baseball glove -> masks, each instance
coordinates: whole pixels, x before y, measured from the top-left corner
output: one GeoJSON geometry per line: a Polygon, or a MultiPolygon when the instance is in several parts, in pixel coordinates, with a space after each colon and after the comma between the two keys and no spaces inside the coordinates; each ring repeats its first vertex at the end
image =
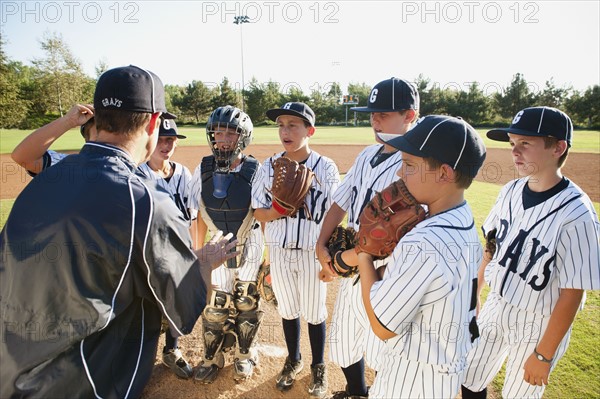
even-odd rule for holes
{"type": "Polygon", "coordinates": [[[358,266],[352,266],[345,263],[341,257],[342,252],[355,247],[356,243],[356,232],[351,228],[345,228],[342,226],[337,226],[331,235],[327,243],[327,247],[332,259],[331,265],[333,270],[341,277],[350,277],[358,273],[358,266]]]}
{"type": "Polygon", "coordinates": [[[311,186],[314,177],[314,173],[304,165],[285,157],[281,157],[273,162],[273,167],[274,173],[271,191],[273,208],[283,216],[294,216],[302,206],[307,210],[305,204],[305,198],[311,186]]]}
{"type": "Polygon", "coordinates": [[[363,210],[359,219],[360,227],[358,233],[357,244],[355,248],[356,252],[365,252],[373,255],[375,259],[383,259],[389,256],[393,251],[400,239],[416,225],[426,217],[425,211],[408,190],[402,180],[398,180],[376,194],[363,210]]]}
{"type": "Polygon", "coordinates": [[[270,265],[264,261],[260,266],[257,278],[257,288],[261,298],[267,302],[275,301],[276,304],[274,291],[273,291],[271,282],[270,265]]]}
{"type": "Polygon", "coordinates": [[[485,238],[486,238],[485,248],[485,252],[489,254],[490,259],[492,259],[496,251],[497,246],[496,245],[496,237],[497,229],[492,229],[492,230],[488,232],[485,238]]]}

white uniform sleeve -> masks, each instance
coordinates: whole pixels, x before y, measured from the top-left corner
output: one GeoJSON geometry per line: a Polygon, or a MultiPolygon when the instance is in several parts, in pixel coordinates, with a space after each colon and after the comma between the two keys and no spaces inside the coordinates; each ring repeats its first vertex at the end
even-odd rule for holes
{"type": "Polygon", "coordinates": [[[269,176],[270,161],[266,160],[257,171],[255,180],[252,186],[252,196],[251,205],[253,209],[266,208],[271,208],[271,203],[267,201],[265,193],[267,187],[267,183],[269,176]]]}
{"type": "Polygon", "coordinates": [[[357,163],[355,162],[351,167],[345,176],[342,182],[336,190],[333,195],[333,201],[345,211],[348,212],[351,205],[352,191],[353,184],[356,167],[357,163]]]}
{"type": "Polygon", "coordinates": [[[259,173],[262,168],[262,163],[258,162],[257,168],[256,171],[252,177],[251,186],[253,187],[257,184],[259,177],[259,173]]]}
{"type": "Polygon", "coordinates": [[[200,208],[202,187],[201,166],[200,163],[196,168],[191,178],[190,187],[190,209],[196,211],[200,208]]]}
{"type": "Polygon", "coordinates": [[[340,182],[340,177],[338,168],[336,164],[332,161],[327,164],[327,183],[326,181],[327,192],[330,193],[328,201],[326,205],[328,210],[334,202],[334,196],[338,189],[340,182]]]}
{"type": "Polygon", "coordinates": [[[599,226],[597,216],[594,220],[588,219],[564,229],[560,235],[557,247],[557,255],[556,264],[558,272],[559,287],[566,289],[573,289],[596,290],[600,289],[600,259],[599,226]]]}
{"type": "Polygon", "coordinates": [[[452,292],[452,285],[448,282],[447,278],[438,266],[435,247],[428,240],[416,241],[403,241],[394,252],[394,264],[387,267],[383,280],[377,282],[371,287],[370,298],[372,307],[378,320],[390,331],[400,334],[404,331],[415,316],[421,309],[443,299],[452,292]]]}

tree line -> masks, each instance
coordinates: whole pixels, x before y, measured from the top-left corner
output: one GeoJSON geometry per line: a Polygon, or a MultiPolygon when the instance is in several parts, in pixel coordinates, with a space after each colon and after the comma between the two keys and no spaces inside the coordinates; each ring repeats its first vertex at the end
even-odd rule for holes
{"type": "MultiPolygon", "coordinates": [[[[101,73],[108,69],[107,63],[101,59],[96,66],[96,77],[90,77],[84,73],[80,62],[73,54],[59,33],[46,33],[40,41],[43,57],[32,60],[32,66],[9,59],[4,50],[4,39],[0,39],[0,128],[12,128],[31,129],[36,128],[64,113],[73,103],[92,103],[95,81],[101,73]]],[[[521,73],[516,73],[509,84],[504,87],[497,85],[482,87],[478,82],[472,82],[466,87],[461,87],[457,84],[440,85],[421,75],[414,80],[421,97],[420,115],[437,114],[447,114],[462,117],[475,126],[506,125],[519,110],[530,106],[545,105],[560,108],[569,114],[578,128],[600,129],[600,87],[597,83],[583,91],[557,86],[551,78],[542,89],[529,84],[521,73]]],[[[346,106],[341,103],[342,95],[347,94],[358,96],[360,106],[366,105],[372,87],[364,83],[350,83],[344,92],[338,82],[332,82],[323,87],[314,89],[307,95],[298,87],[283,88],[276,81],[260,82],[253,77],[241,92],[234,89],[225,76],[220,83],[209,85],[197,79],[186,85],[165,85],[167,108],[178,116],[178,123],[203,123],[214,108],[228,104],[241,107],[242,99],[246,111],[256,125],[267,123],[265,111],[289,101],[300,101],[308,103],[317,114],[317,123],[323,125],[346,124],[346,106]]],[[[369,114],[348,111],[348,124],[368,125],[369,114]]]]}

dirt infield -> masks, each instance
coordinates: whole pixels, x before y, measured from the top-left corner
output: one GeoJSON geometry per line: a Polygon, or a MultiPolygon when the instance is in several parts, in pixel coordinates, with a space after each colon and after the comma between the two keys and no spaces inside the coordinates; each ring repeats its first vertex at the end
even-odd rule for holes
{"type": "MultiPolygon", "coordinates": [[[[157,357],[155,368],[150,382],[144,392],[143,398],[289,398],[308,397],[307,388],[310,381],[310,346],[308,341],[306,323],[302,321],[302,332],[301,349],[305,362],[304,370],[299,374],[297,382],[289,392],[281,393],[275,389],[275,378],[282,366],[287,354],[282,332],[281,320],[273,306],[268,304],[262,308],[266,311],[264,321],[258,336],[258,347],[260,355],[260,361],[253,378],[242,383],[234,383],[230,357],[215,383],[208,385],[201,385],[192,380],[183,381],[177,378],[160,364],[160,357],[157,357]]],[[[595,154],[572,153],[564,170],[565,174],[586,191],[593,201],[600,201],[600,156],[595,154]]],[[[503,184],[516,177],[508,150],[489,149],[486,162],[477,179],[497,184],[503,184]]],[[[2,183],[0,191],[0,198],[4,199],[15,198],[31,179],[26,173],[11,160],[9,155],[3,153],[0,157],[2,164],[2,183]]],[[[313,145],[312,149],[335,160],[342,174],[348,171],[357,154],[365,147],[361,145],[313,145]]],[[[191,334],[180,339],[180,346],[184,354],[195,367],[201,359],[201,323],[197,323],[196,327],[191,334]]],[[[203,156],[209,155],[209,148],[205,147],[179,147],[173,160],[183,163],[193,172],[203,156]]],[[[328,362],[329,384],[330,392],[344,389],[345,380],[339,367],[328,362]]],[[[277,145],[252,145],[250,153],[261,161],[279,151],[281,147],[277,145]]],[[[327,306],[330,318],[337,294],[339,282],[330,283],[327,298],[327,306]]],[[[373,370],[367,369],[367,382],[371,384],[374,377],[373,370]]],[[[334,328],[327,319],[328,329],[334,328]]],[[[160,350],[165,341],[161,338],[160,350]]]]}
{"type": "MultiPolygon", "coordinates": [[[[571,153],[564,169],[564,173],[585,191],[593,201],[600,202],[600,155],[588,153],[571,153]]],[[[517,177],[508,150],[500,149],[488,149],[486,161],[481,171],[477,177],[478,181],[485,181],[496,184],[503,184],[517,177]]],[[[0,161],[2,163],[0,199],[6,199],[15,198],[22,189],[31,179],[24,170],[14,163],[8,154],[1,154],[0,161]]],[[[361,145],[314,145],[310,147],[320,153],[333,159],[337,164],[341,173],[347,172],[357,155],[365,146],[361,145]]],[[[206,145],[199,147],[179,147],[173,159],[187,166],[192,172],[199,163],[202,157],[211,153],[206,145]]],[[[281,145],[251,145],[249,153],[255,156],[258,160],[262,161],[281,150],[281,145]]]]}

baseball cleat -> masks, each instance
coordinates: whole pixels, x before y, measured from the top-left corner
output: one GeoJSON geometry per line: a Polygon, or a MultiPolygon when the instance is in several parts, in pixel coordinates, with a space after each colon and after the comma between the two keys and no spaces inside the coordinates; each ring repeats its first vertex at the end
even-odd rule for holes
{"type": "Polygon", "coordinates": [[[327,390],[327,375],[326,368],[324,363],[320,363],[313,366],[311,364],[311,382],[309,386],[308,391],[311,397],[323,398],[327,390]]]}
{"type": "Polygon", "coordinates": [[[162,354],[162,363],[166,366],[171,369],[176,376],[180,378],[187,379],[191,377],[193,373],[192,368],[187,361],[183,356],[179,348],[171,349],[167,352],[162,354]]]}
{"type": "Polygon", "coordinates": [[[300,361],[292,362],[288,355],[286,359],[283,369],[277,377],[276,382],[276,388],[281,391],[285,391],[289,390],[292,386],[298,373],[303,369],[303,363],[302,359],[298,360],[300,361]]]}

